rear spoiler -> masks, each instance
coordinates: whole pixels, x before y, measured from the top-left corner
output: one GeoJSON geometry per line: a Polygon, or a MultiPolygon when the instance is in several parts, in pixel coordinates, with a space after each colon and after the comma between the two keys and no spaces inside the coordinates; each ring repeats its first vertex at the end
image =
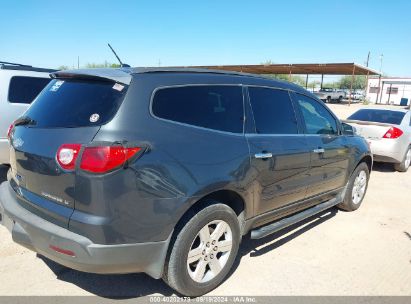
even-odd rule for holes
{"type": "Polygon", "coordinates": [[[377,122],[364,121],[356,120],[341,120],[342,122],[347,123],[353,123],[361,125],[366,125],[383,126],[390,127],[394,124],[383,123],[377,122]]]}
{"type": "Polygon", "coordinates": [[[112,81],[128,85],[131,83],[132,75],[125,69],[102,68],[100,69],[89,69],[67,70],[58,71],[50,73],[50,77],[54,79],[78,79],[101,80],[112,81]]]}

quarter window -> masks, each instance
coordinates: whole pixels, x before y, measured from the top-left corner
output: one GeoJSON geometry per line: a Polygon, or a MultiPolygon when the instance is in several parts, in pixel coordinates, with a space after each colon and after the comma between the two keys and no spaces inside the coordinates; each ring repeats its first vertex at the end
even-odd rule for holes
{"type": "Polygon", "coordinates": [[[8,97],[9,103],[29,104],[31,103],[43,89],[51,80],[50,78],[29,77],[23,76],[13,76],[10,81],[8,97]]]}
{"type": "Polygon", "coordinates": [[[297,134],[298,130],[297,121],[291,100],[288,91],[267,88],[249,87],[249,94],[256,127],[256,133],[261,134],[297,134]]]}
{"type": "Polygon", "coordinates": [[[330,134],[328,135],[338,134],[338,130],[336,121],[327,109],[321,104],[315,100],[300,94],[295,94],[297,102],[300,108],[306,126],[306,130],[308,134],[330,134]]]}
{"type": "Polygon", "coordinates": [[[177,87],[160,89],[155,94],[152,105],[152,111],[154,115],[160,118],[201,127],[217,130],[235,133],[243,133],[243,123],[244,117],[242,88],[239,86],[186,86],[184,87],[177,87]]]}

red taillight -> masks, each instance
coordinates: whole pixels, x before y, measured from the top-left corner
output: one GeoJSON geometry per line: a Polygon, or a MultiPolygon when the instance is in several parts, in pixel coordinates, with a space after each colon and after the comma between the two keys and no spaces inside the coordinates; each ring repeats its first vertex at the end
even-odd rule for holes
{"type": "Polygon", "coordinates": [[[10,141],[11,134],[14,127],[14,123],[10,125],[7,132],[7,137],[10,141]]]}
{"type": "Polygon", "coordinates": [[[75,168],[76,161],[81,148],[81,144],[63,144],[63,145],[59,147],[57,154],[57,160],[59,164],[63,169],[68,170],[74,170],[75,168]]]}
{"type": "Polygon", "coordinates": [[[394,127],[390,127],[390,129],[384,134],[383,138],[391,139],[395,139],[399,137],[403,134],[403,131],[401,129],[394,127]]]}
{"type": "Polygon", "coordinates": [[[84,150],[82,155],[80,167],[82,170],[94,173],[104,173],[112,170],[121,166],[125,164],[125,162],[138,153],[142,149],[138,147],[127,148],[120,146],[98,146],[96,147],[86,147],[84,150]]]}

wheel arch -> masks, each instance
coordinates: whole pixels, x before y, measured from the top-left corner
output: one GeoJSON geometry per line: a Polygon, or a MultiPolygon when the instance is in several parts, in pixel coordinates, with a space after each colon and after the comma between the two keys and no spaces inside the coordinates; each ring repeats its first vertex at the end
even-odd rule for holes
{"type": "Polygon", "coordinates": [[[209,206],[213,201],[221,203],[226,205],[230,207],[236,213],[239,223],[241,230],[243,229],[245,223],[245,219],[251,216],[250,214],[252,211],[252,205],[248,206],[247,201],[241,194],[236,191],[229,189],[220,189],[211,192],[205,195],[197,197],[194,201],[189,204],[191,205],[180,214],[176,222],[174,231],[176,232],[181,229],[190,218],[192,216],[207,206],[209,206]]]}
{"type": "Polygon", "coordinates": [[[366,163],[370,173],[371,173],[372,169],[373,161],[373,159],[371,155],[364,155],[357,163],[353,169],[351,173],[357,168],[359,164],[364,163],[362,162],[366,163]]]}

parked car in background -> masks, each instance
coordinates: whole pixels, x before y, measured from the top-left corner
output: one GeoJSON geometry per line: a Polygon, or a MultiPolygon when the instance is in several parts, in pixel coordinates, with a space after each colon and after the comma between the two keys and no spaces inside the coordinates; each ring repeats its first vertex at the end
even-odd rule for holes
{"type": "Polygon", "coordinates": [[[9,150],[7,136],[8,128],[15,119],[25,112],[34,99],[40,92],[50,81],[49,73],[56,70],[37,68],[25,65],[15,64],[0,62],[0,147],[0,164],[9,164],[9,150]]]}
{"type": "Polygon", "coordinates": [[[352,100],[361,100],[365,98],[365,95],[361,92],[357,92],[353,91],[350,95],[348,92],[348,97],[351,97],[352,100]]]}
{"type": "Polygon", "coordinates": [[[242,236],[251,231],[251,238],[259,239],[334,206],[350,212],[358,209],[365,195],[372,164],[372,155],[364,138],[355,135],[351,126],[344,124],[316,97],[297,85],[247,74],[210,70],[159,68],[154,69],[123,68],[61,71],[52,74],[54,79],[42,92],[23,117],[16,120],[10,132],[11,152],[11,166],[7,181],[0,186],[0,217],[11,232],[13,240],[65,266],[87,272],[104,273],[121,273],[144,272],[157,279],[161,278],[182,295],[199,296],[217,287],[229,273],[235,260],[242,236]]]}
{"type": "Polygon", "coordinates": [[[411,163],[411,114],[410,110],[396,109],[380,109],[368,108],[359,110],[350,116],[345,122],[355,127],[358,134],[364,137],[369,142],[375,161],[393,163],[397,171],[403,172],[407,171],[411,163]]]}
{"type": "Polygon", "coordinates": [[[329,88],[322,88],[324,89],[320,89],[320,91],[314,93],[316,96],[324,102],[325,102],[329,103],[333,101],[338,101],[336,102],[341,103],[345,97],[346,95],[346,93],[342,90],[333,89],[329,88]]]}

